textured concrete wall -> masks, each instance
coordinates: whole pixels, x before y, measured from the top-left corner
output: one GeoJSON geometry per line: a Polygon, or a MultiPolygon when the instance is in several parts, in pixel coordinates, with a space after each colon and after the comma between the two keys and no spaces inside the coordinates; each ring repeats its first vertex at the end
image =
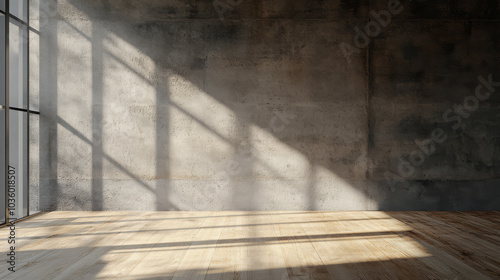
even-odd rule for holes
{"type": "Polygon", "coordinates": [[[40,207],[44,210],[230,210],[350,210],[354,209],[443,210],[499,209],[500,201],[500,87],[484,86],[479,91],[481,99],[471,97],[480,83],[478,76],[500,81],[500,5],[498,1],[319,1],[276,1],[242,0],[233,7],[223,4],[231,1],[193,1],[59,0],[55,6],[57,13],[41,26],[40,57],[41,70],[40,207]]]}

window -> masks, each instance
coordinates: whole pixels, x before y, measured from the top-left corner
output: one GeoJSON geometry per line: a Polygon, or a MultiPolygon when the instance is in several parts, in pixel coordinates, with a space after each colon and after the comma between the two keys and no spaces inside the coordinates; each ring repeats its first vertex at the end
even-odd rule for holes
{"type": "Polygon", "coordinates": [[[38,72],[38,52],[39,31],[29,25],[31,11],[27,0],[0,0],[0,68],[2,72],[0,76],[0,178],[1,185],[0,196],[0,223],[6,223],[29,215],[39,211],[38,202],[38,154],[39,121],[38,72]],[[36,78],[30,81],[31,76],[36,78]]]}

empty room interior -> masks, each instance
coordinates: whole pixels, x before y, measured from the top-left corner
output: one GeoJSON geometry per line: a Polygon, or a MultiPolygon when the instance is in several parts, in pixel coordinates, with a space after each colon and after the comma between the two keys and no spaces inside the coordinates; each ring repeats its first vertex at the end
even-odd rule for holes
{"type": "Polygon", "coordinates": [[[443,0],[0,0],[0,279],[249,280],[376,279],[500,279],[500,0],[443,0]]]}

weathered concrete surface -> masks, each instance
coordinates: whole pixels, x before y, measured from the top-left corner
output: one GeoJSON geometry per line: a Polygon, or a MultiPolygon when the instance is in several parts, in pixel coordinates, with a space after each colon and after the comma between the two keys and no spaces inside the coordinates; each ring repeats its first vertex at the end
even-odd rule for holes
{"type": "Polygon", "coordinates": [[[370,43],[347,61],[340,47],[341,43],[354,44],[355,27],[364,28],[371,12],[387,8],[387,1],[243,1],[220,20],[212,1],[104,1],[62,0],[57,3],[57,14],[41,27],[40,57],[41,113],[39,204],[41,209],[78,210],[252,210],[352,210],[356,209],[429,210],[499,210],[498,182],[500,172],[499,127],[499,94],[480,102],[479,107],[456,129],[442,117],[446,110],[475,92],[478,74],[500,80],[499,51],[499,6],[492,1],[481,4],[470,1],[453,7],[428,1],[401,2],[403,9],[370,43]],[[415,141],[430,137],[435,128],[443,128],[448,140],[436,145],[432,153],[411,172],[399,173],[400,158],[406,160],[417,148],[415,141]],[[388,173],[400,176],[401,180],[387,180],[388,173]]]}

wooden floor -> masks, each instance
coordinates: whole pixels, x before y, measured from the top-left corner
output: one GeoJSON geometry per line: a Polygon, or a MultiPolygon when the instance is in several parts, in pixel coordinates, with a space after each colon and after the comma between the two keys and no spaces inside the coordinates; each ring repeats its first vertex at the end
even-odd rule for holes
{"type": "Polygon", "coordinates": [[[354,212],[56,212],[44,213],[16,224],[16,273],[9,272],[7,261],[9,228],[0,228],[1,246],[0,279],[208,279],[302,279],[500,279],[500,212],[354,212]]]}

